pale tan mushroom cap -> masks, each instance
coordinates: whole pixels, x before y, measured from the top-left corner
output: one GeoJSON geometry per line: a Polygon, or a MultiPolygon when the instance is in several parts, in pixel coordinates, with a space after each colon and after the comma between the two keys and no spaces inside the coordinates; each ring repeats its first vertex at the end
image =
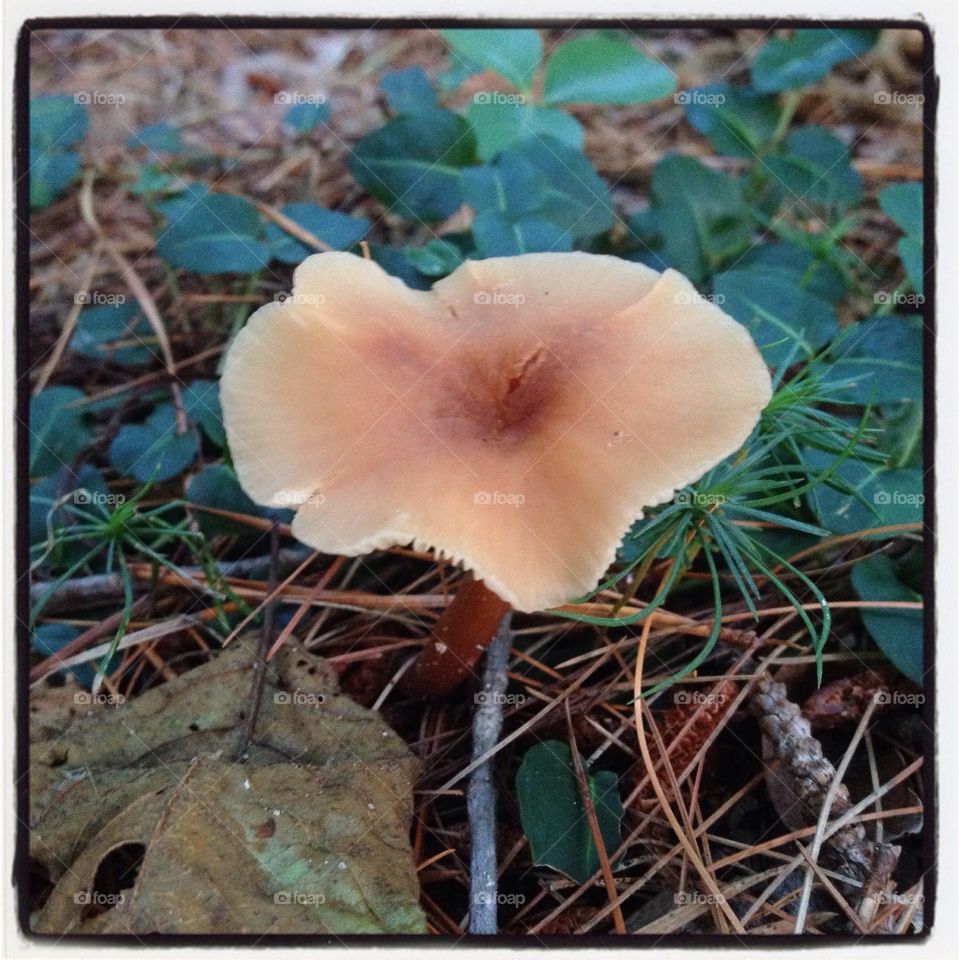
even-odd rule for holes
{"type": "Polygon", "coordinates": [[[295,272],[292,298],[257,310],[229,348],[221,385],[226,430],[240,482],[254,500],[265,505],[298,507],[292,530],[301,541],[330,554],[358,555],[396,543],[430,547],[462,563],[519,611],[553,607],[592,590],[613,560],[623,535],[644,508],[661,503],[743,445],[771,394],[770,375],[748,332],[672,269],[662,274],[616,258],[578,253],[537,254],[466,262],[427,292],[413,291],[372,262],[347,253],[321,253],[306,259],[295,272]]]}

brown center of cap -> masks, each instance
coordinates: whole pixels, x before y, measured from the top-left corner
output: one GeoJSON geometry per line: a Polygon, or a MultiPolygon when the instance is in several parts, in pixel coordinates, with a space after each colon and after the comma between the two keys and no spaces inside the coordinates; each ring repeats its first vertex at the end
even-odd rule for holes
{"type": "Polygon", "coordinates": [[[533,436],[550,416],[559,392],[560,374],[558,362],[541,343],[526,351],[492,356],[487,351],[476,350],[451,358],[449,370],[443,370],[438,379],[437,401],[433,410],[438,429],[453,436],[506,445],[518,444],[533,436]]]}

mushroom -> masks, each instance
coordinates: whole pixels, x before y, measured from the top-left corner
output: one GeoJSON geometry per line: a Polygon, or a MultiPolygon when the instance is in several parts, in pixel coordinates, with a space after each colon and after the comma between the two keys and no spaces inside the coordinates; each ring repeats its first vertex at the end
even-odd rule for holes
{"type": "Polygon", "coordinates": [[[769,372],[747,331],[673,269],[662,273],[615,257],[575,253],[543,253],[465,262],[429,291],[414,291],[367,259],[339,251],[311,255],[296,268],[291,296],[257,309],[228,349],[221,386],[225,425],[238,478],[246,492],[260,505],[297,507],[292,529],[296,538],[327,553],[356,556],[396,544],[435,549],[474,575],[440,618],[407,686],[435,693],[451,688],[469,672],[505,612],[548,609],[591,591],[613,560],[624,533],[646,508],[664,502],[744,443],[772,392],[769,372]]]}

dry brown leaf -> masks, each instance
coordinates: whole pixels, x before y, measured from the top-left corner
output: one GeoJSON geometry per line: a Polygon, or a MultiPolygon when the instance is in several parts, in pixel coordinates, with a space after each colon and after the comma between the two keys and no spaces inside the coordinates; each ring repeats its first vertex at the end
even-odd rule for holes
{"type": "Polygon", "coordinates": [[[418,933],[426,931],[408,837],[416,763],[404,744],[376,715],[338,693],[334,674],[323,661],[295,645],[284,648],[270,667],[255,740],[244,764],[232,759],[250,688],[250,653],[237,644],[209,663],[100,716],[78,721],[63,736],[32,745],[32,855],[48,872],[56,887],[34,920],[36,933],[418,933]],[[126,887],[105,887],[103,872],[119,851],[143,857],[126,887]]]}

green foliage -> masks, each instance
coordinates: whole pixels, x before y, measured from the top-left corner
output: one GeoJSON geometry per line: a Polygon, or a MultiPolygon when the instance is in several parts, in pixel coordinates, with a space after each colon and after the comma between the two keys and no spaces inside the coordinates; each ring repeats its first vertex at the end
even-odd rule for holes
{"type": "Polygon", "coordinates": [[[70,349],[76,353],[89,358],[100,359],[124,365],[136,365],[150,362],[158,356],[154,341],[154,334],[147,319],[135,303],[125,301],[115,304],[105,304],[84,308],[79,314],[74,332],[69,342],[70,349]]]}
{"type": "Polygon", "coordinates": [[[467,116],[476,136],[478,157],[485,162],[492,160],[498,153],[520,141],[548,137],[556,140],[577,151],[582,150],[584,137],[583,129],[574,117],[561,111],[525,103],[516,103],[499,100],[492,94],[478,94],[469,108],[467,116]]]}
{"type": "Polygon", "coordinates": [[[544,99],[547,104],[586,102],[625,104],[646,102],[660,99],[672,93],[676,85],[676,78],[672,71],[660,63],[641,54],[623,37],[598,32],[570,40],[560,45],[547,61],[544,80],[544,99]]]}
{"type": "Polygon", "coordinates": [[[63,149],[76,143],[86,135],[88,128],[88,117],[84,105],[69,95],[44,95],[32,99],[30,105],[29,128],[30,147],[43,150],[63,149]]]}
{"type": "Polygon", "coordinates": [[[30,202],[31,209],[43,209],[63,193],[79,170],[81,161],[79,154],[67,148],[78,142],[87,133],[88,121],[85,107],[68,95],[44,95],[30,101],[29,128],[30,202]]]}
{"type": "Polygon", "coordinates": [[[183,148],[180,129],[168,123],[156,123],[144,127],[129,137],[126,143],[127,147],[133,149],[145,148],[151,154],[163,153],[172,154],[179,153],[183,148]]]}
{"type": "MultiPolygon", "coordinates": [[[[855,457],[850,457],[837,466],[826,481],[806,494],[812,510],[821,526],[837,534],[855,533],[875,527],[918,522],[922,519],[922,472],[916,468],[892,469],[885,463],[866,462],[855,457]]],[[[814,471],[825,472],[834,458],[820,450],[803,450],[804,459],[814,471]]]]}
{"type": "Polygon", "coordinates": [[[874,316],[844,330],[822,363],[824,381],[838,385],[838,399],[862,405],[869,403],[880,406],[903,400],[920,401],[922,393],[922,320],[915,316],[874,316]]]}
{"type": "Polygon", "coordinates": [[[755,245],[737,260],[737,267],[760,267],[777,274],[784,283],[797,286],[827,303],[836,304],[847,293],[847,279],[828,258],[815,256],[809,249],[789,243],[773,242],[755,245]]]}
{"type": "MultiPolygon", "coordinates": [[[[877,645],[898,670],[919,686],[923,686],[924,670],[922,612],[916,609],[880,608],[861,608],[861,619],[877,645]]],[[[894,563],[887,556],[874,556],[861,561],[855,566],[852,575],[853,586],[859,598],[864,601],[901,602],[917,603],[922,597],[902,582],[894,563]]]]}
{"type": "MultiPolygon", "coordinates": [[[[561,741],[551,740],[536,744],[526,752],[516,777],[516,790],[523,830],[530,844],[533,862],[537,865],[551,866],[582,884],[599,869],[600,863],[575,771],[570,747],[561,741]]],[[[610,771],[588,772],[583,763],[590,798],[597,820],[606,853],[609,857],[620,842],[620,827],[624,813],[619,796],[617,775],[610,771]]]]}
{"type": "Polygon", "coordinates": [[[201,184],[191,184],[182,195],[159,204],[158,209],[167,216],[168,223],[157,232],[157,253],[171,265],[202,274],[247,273],[258,270],[267,264],[271,257],[271,248],[263,239],[263,223],[255,207],[244,198],[224,193],[211,193],[201,184]]]}
{"type": "Polygon", "coordinates": [[[876,30],[847,30],[817,27],[796,29],[790,37],[774,36],[759,49],[751,65],[751,76],[754,88],[762,93],[773,93],[807,86],[819,80],[837,64],[864,54],[875,44],[877,36],[876,30]]]}
{"type": "Polygon", "coordinates": [[[371,242],[370,247],[371,258],[389,274],[398,278],[411,288],[425,290],[430,288],[431,282],[422,274],[416,268],[407,255],[407,250],[371,242]]]}
{"type": "MultiPolygon", "coordinates": [[[[29,500],[29,539],[31,547],[45,542],[53,527],[62,527],[68,518],[62,504],[67,502],[88,499],[93,496],[106,499],[108,492],[108,487],[100,471],[89,464],[84,464],[73,473],[63,468],[36,482],[30,487],[29,500]],[[84,491],[80,497],[73,496],[79,491],[84,491]]],[[[68,562],[72,551],[69,545],[61,545],[57,543],[49,559],[52,565],[68,562]]]]}
{"type": "Polygon", "coordinates": [[[197,379],[192,381],[182,390],[181,397],[184,412],[191,421],[200,427],[210,441],[221,449],[226,448],[226,438],[219,392],[219,382],[211,380],[197,379]]]}
{"type": "Polygon", "coordinates": [[[542,53],[542,46],[539,34],[534,29],[448,29],[441,31],[441,35],[458,55],[471,63],[475,63],[495,71],[517,88],[524,91],[529,90],[542,53]]]}
{"type": "Polygon", "coordinates": [[[349,169],[357,181],[398,215],[408,219],[432,221],[442,219],[453,213],[461,203],[460,169],[476,161],[475,138],[467,121],[452,112],[435,108],[412,115],[401,115],[361,139],[350,153],[349,169]]]}
{"type": "Polygon", "coordinates": [[[420,273],[429,277],[442,277],[453,271],[464,260],[462,251],[454,244],[446,240],[434,239],[422,247],[408,248],[405,252],[407,258],[420,273]]]}
{"type": "Polygon", "coordinates": [[[43,477],[55,473],[63,466],[68,464],[84,450],[92,437],[86,413],[81,405],[84,399],[83,393],[76,388],[63,386],[49,386],[31,399],[29,418],[30,443],[29,460],[29,473],[31,477],[43,477]]]}
{"type": "Polygon", "coordinates": [[[714,281],[714,296],[725,311],[745,325],[762,351],[767,364],[778,366],[792,357],[809,360],[833,337],[837,327],[836,315],[832,305],[798,284],[800,277],[790,269],[763,264],[736,268],[717,275],[714,281]]]}
{"type": "MultiPolygon", "coordinates": [[[[350,216],[310,203],[293,203],[283,206],[281,213],[334,249],[345,250],[356,245],[369,229],[369,221],[365,218],[350,216]]],[[[289,264],[297,264],[315,251],[293,237],[273,222],[265,224],[265,235],[273,258],[289,264]]]]}
{"type": "Polygon", "coordinates": [[[606,187],[582,154],[549,137],[528,140],[502,152],[494,163],[465,169],[461,177],[464,201],[477,210],[473,230],[478,252],[484,257],[569,247],[563,240],[591,236],[609,228],[613,223],[613,206],[606,187]]]}
{"type": "Polygon", "coordinates": [[[878,201],[883,212],[893,220],[905,234],[898,242],[898,251],[908,278],[913,289],[919,294],[923,294],[923,186],[919,183],[893,184],[879,193],[878,201]]]}
{"type": "MultiPolygon", "coordinates": [[[[213,464],[205,467],[191,478],[186,489],[186,498],[190,503],[223,511],[285,522],[289,522],[292,515],[289,510],[274,510],[256,505],[243,490],[232,468],[224,464],[213,464]]],[[[216,535],[245,536],[257,535],[257,531],[247,525],[203,511],[197,511],[196,519],[199,528],[208,538],[216,535]]]]}
{"type": "Polygon", "coordinates": [[[312,132],[315,128],[329,119],[330,109],[327,103],[304,102],[291,105],[284,114],[283,125],[296,136],[305,136],[312,132]]]}
{"type": "MultiPolygon", "coordinates": [[[[128,556],[146,557],[156,570],[162,567],[181,575],[175,564],[165,555],[173,546],[182,545],[200,555],[205,566],[211,565],[201,533],[188,529],[189,520],[182,512],[180,501],[170,500],[156,507],[144,509],[140,505],[150,488],[146,484],[129,498],[121,494],[98,496],[89,495],[57,498],[47,516],[47,540],[31,545],[32,571],[45,564],[55,552],[63,552],[65,548],[78,547],[79,557],[70,560],[31,609],[30,630],[36,631],[38,620],[47,604],[63,583],[99,560],[105,573],[118,572],[123,586],[122,615],[109,650],[99,665],[93,687],[111,663],[120,640],[127,630],[133,603],[133,580],[127,564],[128,556]],[[61,519],[57,521],[57,505],[61,519]]],[[[210,591],[218,598],[222,597],[215,588],[210,591]]]]}
{"type": "Polygon", "coordinates": [[[438,89],[443,92],[448,92],[456,89],[467,79],[479,73],[484,69],[482,65],[460,56],[453,56],[449,68],[437,76],[436,80],[438,89]]]}
{"type": "Polygon", "coordinates": [[[380,86],[389,107],[395,114],[413,113],[438,107],[437,97],[424,70],[420,67],[409,67],[403,69],[385,72],[381,77],[380,86]]]}
{"type": "Polygon", "coordinates": [[[177,189],[177,182],[173,175],[169,174],[157,164],[145,164],[140,167],[137,179],[127,187],[128,191],[137,196],[146,196],[163,194],[177,189]]]}
{"type": "Polygon", "coordinates": [[[747,88],[740,88],[725,84],[712,84],[704,87],[684,92],[679,96],[685,107],[687,119],[696,130],[705,135],[718,154],[734,157],[755,158],[772,141],[778,125],[779,113],[775,99],[747,88]]]}
{"type": "Polygon", "coordinates": [[[762,166],[772,177],[776,187],[788,203],[801,201],[808,205],[833,206],[843,210],[858,204],[863,196],[859,174],[851,167],[849,152],[845,145],[826,128],[812,125],[794,129],[786,138],[787,152],[783,155],[766,157],[762,166]]]}
{"type": "Polygon", "coordinates": [[[654,170],[651,186],[651,202],[656,224],[663,241],[661,255],[666,265],[675,268],[696,282],[702,282],[724,262],[733,258],[746,249],[752,236],[753,219],[743,196],[741,184],[731,176],[709,168],[694,158],[671,155],[658,161],[654,170]]]}
{"type": "Polygon", "coordinates": [[[142,483],[159,482],[170,479],[185,470],[195,458],[198,452],[196,435],[190,430],[177,434],[175,410],[172,404],[157,405],[142,424],[125,424],[120,428],[109,447],[109,461],[120,475],[128,476],[142,483]]]}

